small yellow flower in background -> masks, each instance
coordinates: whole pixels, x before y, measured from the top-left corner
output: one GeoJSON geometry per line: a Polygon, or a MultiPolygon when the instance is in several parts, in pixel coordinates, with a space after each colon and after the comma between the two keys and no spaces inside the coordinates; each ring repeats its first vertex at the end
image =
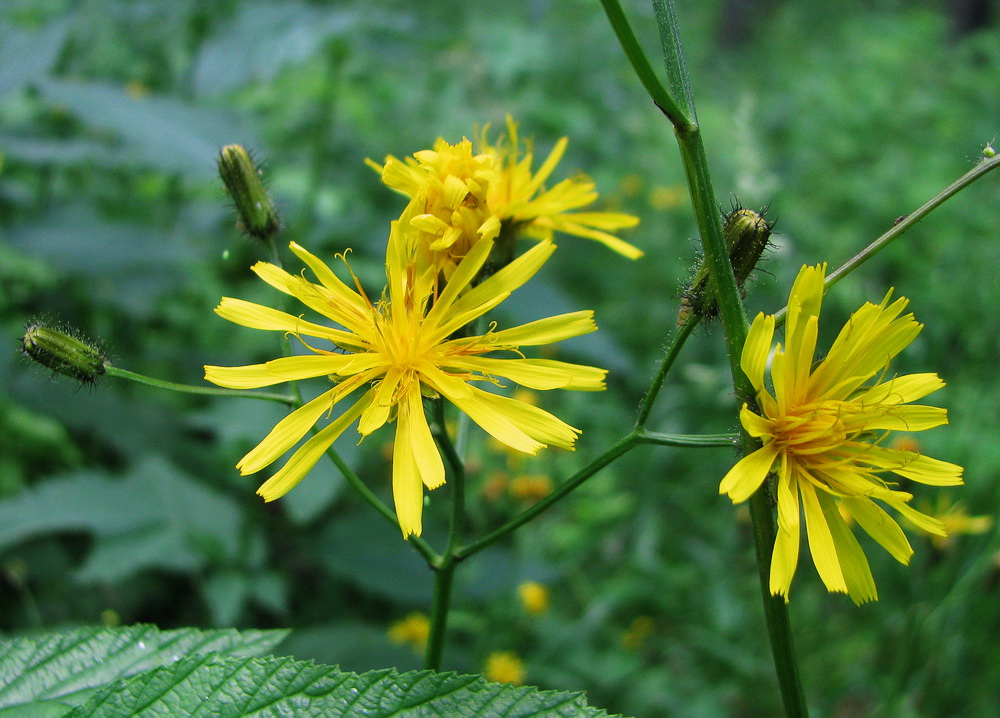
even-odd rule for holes
{"type": "Polygon", "coordinates": [[[569,138],[561,138],[537,171],[532,171],[533,153],[529,147],[523,153],[517,134],[517,126],[508,115],[507,134],[490,143],[485,127],[475,146],[466,138],[454,146],[439,138],[432,149],[420,151],[402,161],[393,156],[386,156],[383,166],[368,160],[369,166],[380,172],[384,183],[409,197],[411,201],[405,213],[411,216],[409,222],[420,232],[415,238],[425,258],[449,278],[457,263],[478,241],[498,238],[503,227],[513,228],[521,235],[541,240],[550,239],[556,231],[594,240],[631,259],[639,258],[643,252],[609,232],[637,225],[638,218],[623,213],[574,211],[593,203],[599,196],[593,181],[582,175],[561,181],[548,190],[543,186],[564,154],[569,138]]]}
{"type": "Polygon", "coordinates": [[[942,551],[948,550],[954,546],[956,537],[962,535],[980,535],[985,533],[993,527],[993,518],[987,515],[969,516],[964,503],[954,501],[952,497],[946,494],[940,494],[932,507],[927,501],[922,503],[921,508],[927,513],[936,517],[943,525],[947,535],[931,534],[930,539],[935,548],[942,551]]]}
{"type": "Polygon", "coordinates": [[[544,613],[548,610],[550,594],[548,588],[543,584],[533,581],[527,581],[520,584],[517,589],[518,595],[521,602],[522,606],[526,613],[537,616],[544,613]]]}
{"type": "Polygon", "coordinates": [[[487,680],[499,683],[508,683],[518,686],[522,685],[526,675],[523,663],[515,653],[510,651],[492,652],[487,658],[484,673],[487,680]]]}
{"type": "Polygon", "coordinates": [[[429,635],[430,627],[429,619],[425,614],[418,612],[409,613],[405,618],[392,624],[389,628],[387,634],[392,643],[409,645],[415,653],[422,654],[425,649],[429,635]]]}
{"type": "Polygon", "coordinates": [[[648,616],[637,616],[631,623],[628,629],[622,634],[621,641],[622,647],[627,650],[638,651],[645,643],[648,638],[653,634],[655,627],[654,620],[648,616]]]}
{"type": "Polygon", "coordinates": [[[215,311],[224,318],[246,327],[284,332],[297,336],[310,353],[243,367],[205,366],[206,379],[225,388],[250,389],[326,375],[335,386],[288,415],[236,465],[244,476],[269,466],[302,439],[338,402],[362,387],[368,387],[357,401],[303,444],[257,492],[269,502],[292,490],[355,419],[362,439],[395,418],[392,486],[397,517],[404,537],[422,533],[423,486],[433,490],[445,482],[445,469],[422,406],[424,396],[444,396],[495,438],[528,455],[550,444],[571,450],[580,431],[539,408],[475,387],[476,382],[499,384],[498,376],[537,390],[564,389],[594,391],[603,389],[606,370],[554,360],[523,358],[519,348],[556,342],[596,330],[592,311],[581,311],[542,319],[505,330],[490,329],[482,336],[452,338],[455,332],[495,307],[531,278],[556,248],[551,242],[542,242],[472,289],[470,284],[487,259],[493,242],[481,242],[457,265],[451,280],[439,294],[434,270],[416,271],[407,252],[408,243],[398,222],[391,227],[386,263],[388,286],[381,300],[372,304],[355,277],[356,290],[343,283],[326,264],[294,242],[290,248],[317,276],[319,285],[263,261],[252,268],[263,280],[344,328],[330,328],[274,309],[233,298],[224,298],[215,311]],[[517,358],[495,357],[495,353],[513,352],[517,358]]]}
{"type": "Polygon", "coordinates": [[[554,487],[553,481],[549,476],[542,474],[524,474],[512,478],[509,485],[509,492],[516,499],[535,502],[549,495],[554,487]]]}
{"type": "Polygon", "coordinates": [[[770,579],[770,593],[787,598],[799,555],[800,515],[804,511],[809,548],[820,577],[830,592],[847,592],[856,604],[877,599],[877,590],[864,552],[838,509],[846,509],[853,519],[897,560],[906,564],[914,551],[897,523],[875,501],[880,501],[926,532],[944,536],[943,523],[908,506],[912,496],[879,476],[888,471],[906,479],[935,486],[961,485],[962,467],[905,450],[888,448],[886,438],[892,431],[920,431],[947,423],[946,409],[910,404],[945,385],[934,373],[893,376],[887,373],[890,360],[912,342],[923,327],[910,314],[899,316],[908,302],[904,297],[890,303],[891,290],[879,306],[867,303],[851,316],[824,359],[813,365],[824,286],[825,265],[802,268],[789,295],[785,350],[777,344],[770,365],[770,388],[764,383],[775,323],[773,315],[758,314],[751,326],[740,363],[756,392],[760,415],[744,404],[740,420],[750,435],[763,439],[763,447],[740,460],[722,481],[719,489],[737,503],[748,500],[773,470],[777,475],[778,533],[773,551],[770,579]],[[876,376],[875,385],[863,386],[876,376]]]}

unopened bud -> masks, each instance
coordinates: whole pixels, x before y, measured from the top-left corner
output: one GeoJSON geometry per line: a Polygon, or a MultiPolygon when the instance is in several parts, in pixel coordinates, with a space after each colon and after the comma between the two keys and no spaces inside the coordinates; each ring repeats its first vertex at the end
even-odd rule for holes
{"type": "Polygon", "coordinates": [[[252,236],[265,241],[273,238],[280,228],[280,223],[277,212],[263,185],[261,172],[245,148],[239,145],[228,145],[221,150],[218,160],[219,174],[226,189],[234,203],[240,218],[239,227],[252,236]]]}
{"type": "Polygon", "coordinates": [[[107,357],[103,351],[92,342],[83,337],[74,335],[65,330],[53,328],[37,320],[28,325],[21,341],[21,351],[26,356],[57,373],[71,377],[84,383],[95,384],[106,371],[107,357]]]}
{"type": "MultiPolygon", "coordinates": [[[[768,244],[772,229],[772,225],[768,223],[762,214],[749,209],[736,207],[726,216],[723,226],[723,234],[738,288],[742,288],[756,266],[768,244]]],[[[709,283],[709,271],[705,261],[700,261],[689,289],[685,292],[678,315],[678,324],[682,324],[693,314],[705,317],[714,317],[718,312],[718,306],[715,294],[709,283]]]]}

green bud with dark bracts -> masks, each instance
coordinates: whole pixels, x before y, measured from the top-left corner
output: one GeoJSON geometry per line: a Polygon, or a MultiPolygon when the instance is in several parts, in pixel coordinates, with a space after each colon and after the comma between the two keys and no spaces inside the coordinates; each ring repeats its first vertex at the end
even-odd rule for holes
{"type": "Polygon", "coordinates": [[[21,353],[57,373],[67,376],[88,384],[94,384],[105,374],[108,361],[106,354],[93,342],[79,335],[63,329],[54,328],[41,321],[33,321],[27,325],[25,333],[21,340],[21,353]]]}
{"type": "MultiPolygon", "coordinates": [[[[773,225],[767,222],[762,213],[736,206],[726,215],[723,225],[723,235],[738,287],[741,291],[745,283],[750,276],[768,245],[773,225]]],[[[714,291],[710,286],[708,267],[702,259],[697,265],[694,277],[682,300],[678,316],[678,324],[684,323],[692,314],[707,318],[716,316],[719,310],[714,291]]]]}
{"type": "Polygon", "coordinates": [[[228,145],[221,150],[218,160],[219,173],[226,190],[232,199],[240,218],[238,225],[243,231],[256,238],[267,241],[273,238],[280,229],[280,221],[274,205],[264,187],[261,172],[246,149],[239,145],[228,145]]]}

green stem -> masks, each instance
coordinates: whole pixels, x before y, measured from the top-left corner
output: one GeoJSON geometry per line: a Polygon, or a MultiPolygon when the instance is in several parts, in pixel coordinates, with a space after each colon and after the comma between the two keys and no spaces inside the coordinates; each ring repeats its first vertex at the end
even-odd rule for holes
{"type": "Polygon", "coordinates": [[[608,465],[643,441],[643,437],[636,430],[623,437],[600,456],[560,485],[550,494],[517,515],[500,527],[477,540],[456,550],[454,554],[456,560],[463,560],[481,551],[545,511],[583,483],[598,471],[608,465]]]}
{"type": "Polygon", "coordinates": [[[692,448],[704,448],[733,447],[740,440],[740,435],[735,433],[709,434],[699,435],[669,434],[642,430],[639,434],[640,442],[645,443],[666,446],[692,448]]]}
{"type": "Polygon", "coordinates": [[[157,379],[112,366],[106,366],[106,372],[108,376],[124,379],[140,384],[156,388],[185,393],[232,398],[248,398],[265,400],[277,402],[292,406],[296,403],[292,396],[266,392],[245,391],[181,384],[157,379]]]}
{"type": "Polygon", "coordinates": [[[431,566],[435,571],[435,586],[431,618],[431,626],[425,656],[424,668],[439,670],[441,665],[445,636],[450,608],[451,590],[454,572],[457,566],[455,555],[461,540],[461,529],[465,519],[465,469],[463,461],[447,433],[445,422],[444,401],[439,399],[435,401],[435,437],[451,470],[450,481],[452,496],[447,545],[443,555],[431,566]]]}
{"type": "Polygon", "coordinates": [[[657,396],[669,371],[673,365],[684,344],[700,321],[700,315],[691,314],[685,322],[678,327],[675,334],[653,381],[643,398],[636,421],[636,429],[641,431],[645,426],[657,396]]]}
{"type": "Polygon", "coordinates": [[[638,78],[654,102],[670,119],[674,125],[685,125],[689,123],[688,116],[663,85],[652,68],[630,25],[618,0],[601,0],[604,10],[617,37],[638,78]]]}
{"type": "Polygon", "coordinates": [[[424,668],[432,670],[440,670],[444,645],[444,637],[449,611],[454,572],[458,562],[453,555],[447,555],[443,561],[435,568],[435,577],[434,592],[431,616],[431,626],[424,658],[424,668]]]}
{"type": "MultiPolygon", "coordinates": [[[[861,265],[953,196],[1000,165],[1000,154],[995,157],[986,159],[978,163],[975,167],[909,214],[864,249],[826,277],[825,286],[827,290],[861,265]]],[[[775,313],[777,327],[783,322],[787,311],[787,306],[775,313]]]]}
{"type": "MultiPolygon", "coordinates": [[[[748,328],[744,309],[723,236],[721,222],[705,151],[696,118],[693,99],[682,52],[673,0],[652,0],[663,46],[667,72],[673,92],[683,91],[693,123],[685,126],[673,124],[687,177],[693,210],[701,233],[702,248],[719,303],[733,383],[739,405],[754,395],[753,387],[739,365],[748,328]]],[[[751,513],[766,621],[779,684],[787,716],[806,716],[807,711],[796,662],[786,606],[783,600],[771,596],[769,588],[770,558],[775,532],[774,519],[762,486],[751,499],[751,513]]],[[[746,455],[758,448],[760,443],[741,429],[741,442],[746,455]]]]}

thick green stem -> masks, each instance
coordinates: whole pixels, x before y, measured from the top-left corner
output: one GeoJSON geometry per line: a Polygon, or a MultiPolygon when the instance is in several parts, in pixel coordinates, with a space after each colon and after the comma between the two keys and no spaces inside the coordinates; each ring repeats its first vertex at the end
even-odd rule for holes
{"type": "Polygon", "coordinates": [[[602,4],[610,23],[638,78],[654,102],[671,120],[675,124],[685,125],[689,123],[689,119],[685,111],[665,88],[652,68],[630,25],[618,0],[601,0],[602,4]]]}
{"type": "Polygon", "coordinates": [[[221,396],[229,398],[250,398],[278,402],[291,406],[295,405],[295,400],[292,396],[265,392],[244,391],[210,387],[181,384],[157,379],[112,366],[106,366],[106,375],[114,377],[124,379],[143,385],[177,392],[213,396],[221,396]]]}
{"type": "Polygon", "coordinates": [[[435,584],[430,631],[425,656],[425,668],[436,670],[440,669],[449,614],[452,582],[457,563],[455,555],[461,540],[461,531],[465,518],[465,467],[462,459],[448,435],[445,424],[444,401],[438,398],[435,402],[435,418],[434,427],[435,437],[450,468],[451,508],[448,539],[445,551],[439,559],[431,564],[435,572],[435,584]]]}
{"type": "MultiPolygon", "coordinates": [[[[687,115],[695,121],[687,125],[673,124],[687,177],[693,210],[700,230],[702,248],[719,304],[734,388],[739,404],[753,396],[753,388],[740,367],[740,359],[748,328],[744,310],[723,234],[718,206],[712,185],[707,159],[696,118],[692,92],[684,63],[677,22],[672,0],[652,0],[663,46],[667,73],[675,96],[682,92],[689,108],[687,115]]],[[[766,620],[779,683],[786,712],[790,716],[806,716],[807,710],[796,663],[786,604],[769,594],[770,557],[775,535],[774,519],[762,487],[751,499],[751,512],[766,620]]],[[[745,454],[756,450],[760,444],[741,430],[741,441],[745,454]]]]}
{"type": "Polygon", "coordinates": [[[431,626],[424,658],[424,668],[432,670],[440,670],[444,645],[444,639],[450,605],[451,594],[454,572],[458,562],[449,554],[441,564],[435,567],[435,581],[433,601],[431,616],[431,626]]]}

